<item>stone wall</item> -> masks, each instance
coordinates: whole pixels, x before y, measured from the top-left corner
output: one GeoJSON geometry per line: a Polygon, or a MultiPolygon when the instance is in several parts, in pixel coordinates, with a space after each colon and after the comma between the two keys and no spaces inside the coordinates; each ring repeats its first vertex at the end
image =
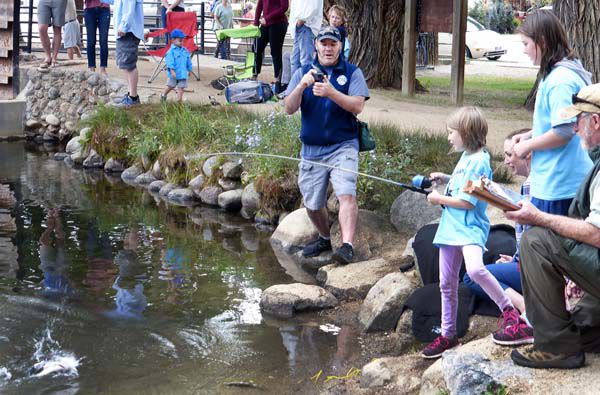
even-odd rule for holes
{"type": "Polygon", "coordinates": [[[109,103],[121,97],[128,91],[124,82],[112,80],[101,74],[87,71],[67,70],[58,68],[43,72],[33,69],[27,71],[28,82],[23,92],[27,101],[25,116],[26,137],[40,142],[45,141],[66,141],[72,136],[79,133],[79,121],[86,118],[98,103],[109,103]]]}

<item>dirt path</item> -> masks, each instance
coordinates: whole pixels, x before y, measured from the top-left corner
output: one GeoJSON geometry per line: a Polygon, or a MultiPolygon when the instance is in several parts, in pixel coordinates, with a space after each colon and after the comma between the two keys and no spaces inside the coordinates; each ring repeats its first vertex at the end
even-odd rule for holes
{"type": "MultiPolygon", "coordinates": [[[[400,128],[413,130],[420,129],[437,133],[445,133],[445,120],[455,107],[424,104],[416,101],[402,98],[399,91],[374,89],[362,115],[361,119],[372,122],[390,123],[400,128]]],[[[494,151],[501,151],[504,137],[510,131],[530,126],[531,122],[531,115],[525,110],[492,109],[484,109],[489,125],[488,146],[494,151]]],[[[225,103],[225,98],[210,86],[210,81],[217,78],[223,74],[223,66],[232,62],[218,60],[211,56],[200,56],[201,81],[196,81],[193,77],[189,81],[189,89],[193,91],[185,94],[185,101],[205,104],[209,103],[208,95],[213,96],[221,103],[225,103]]],[[[164,72],[151,84],[146,83],[156,64],[151,60],[147,59],[138,61],[140,76],[139,92],[143,101],[158,101],[165,82],[164,72]]],[[[245,106],[260,113],[269,112],[281,104],[263,104],[245,106]]],[[[123,73],[117,69],[113,56],[109,60],[108,72],[111,77],[123,79],[123,73]]],[[[273,70],[266,66],[261,75],[263,80],[269,81],[273,70]]],[[[67,66],[61,66],[67,69],[85,69],[87,64],[83,61],[78,64],[67,66]]]]}

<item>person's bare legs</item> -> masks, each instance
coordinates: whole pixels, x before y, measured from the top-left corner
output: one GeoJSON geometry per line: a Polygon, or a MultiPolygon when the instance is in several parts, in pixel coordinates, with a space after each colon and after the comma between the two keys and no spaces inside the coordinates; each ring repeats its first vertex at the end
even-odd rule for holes
{"type": "Polygon", "coordinates": [[[137,68],[133,68],[135,69],[125,71],[126,73],[128,84],[129,91],[129,95],[130,97],[134,97],[138,96],[137,89],[139,76],[137,68]]]}
{"type": "Polygon", "coordinates": [[[184,91],[184,89],[180,87],[180,88],[177,89],[178,102],[181,103],[182,103],[184,91]]]}
{"type": "Polygon", "coordinates": [[[317,229],[320,235],[329,238],[330,234],[329,222],[327,209],[324,207],[319,210],[308,210],[307,208],[307,213],[310,219],[313,224],[317,229]]]}
{"type": "Polygon", "coordinates": [[[50,40],[48,35],[48,31],[49,25],[41,24],[40,23],[39,28],[40,39],[46,57],[45,62],[48,64],[52,64],[51,45],[50,40]]]}
{"type": "Polygon", "coordinates": [[[52,64],[55,65],[57,64],[59,49],[60,51],[62,37],[61,34],[61,27],[53,26],[53,30],[52,51],[53,51],[52,64]]]}
{"type": "Polygon", "coordinates": [[[100,69],[100,73],[105,74],[103,75],[107,75],[107,72],[106,67],[101,67],[100,69]]]}
{"type": "Polygon", "coordinates": [[[166,86],[165,91],[164,89],[163,96],[167,97],[166,96],[174,89],[172,87],[166,86]]]}
{"type": "Polygon", "coordinates": [[[67,55],[69,60],[73,60],[74,58],[74,48],[67,48],[67,55]]]}
{"type": "Polygon", "coordinates": [[[80,58],[82,57],[81,50],[79,46],[75,46],[77,47],[74,47],[75,53],[79,59],[80,58]]]}
{"type": "Polygon", "coordinates": [[[342,234],[342,242],[352,244],[354,239],[356,229],[358,214],[358,207],[356,197],[349,195],[340,195],[338,198],[340,205],[339,213],[338,217],[342,234]]]}

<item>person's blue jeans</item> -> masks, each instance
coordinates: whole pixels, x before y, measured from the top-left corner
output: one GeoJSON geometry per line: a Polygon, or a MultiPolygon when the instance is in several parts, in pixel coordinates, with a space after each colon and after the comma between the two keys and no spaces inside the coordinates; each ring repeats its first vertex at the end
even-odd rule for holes
{"type": "MultiPolygon", "coordinates": [[[[161,20],[162,26],[163,28],[167,28],[167,14],[165,6],[161,6],[161,20]]],[[[172,12],[183,12],[186,10],[185,9],[179,6],[177,6],[172,9],[172,12]]],[[[169,33],[165,33],[166,38],[166,42],[169,43],[170,37],[169,33]]]]}
{"type": "Polygon", "coordinates": [[[87,45],[86,47],[88,63],[89,68],[96,68],[96,31],[98,30],[99,35],[100,55],[100,67],[105,68],[107,67],[108,57],[108,37],[110,22],[110,9],[107,7],[94,7],[84,9],[84,19],[86,27],[87,39],[87,45]]]}
{"type": "Polygon", "coordinates": [[[315,49],[314,43],[315,37],[311,29],[305,25],[296,28],[294,40],[293,51],[291,57],[291,76],[304,65],[312,63],[315,49]]]}
{"type": "MultiPolygon", "coordinates": [[[[499,283],[503,290],[510,288],[522,294],[521,278],[517,262],[514,261],[506,263],[487,264],[485,267],[499,283]]],[[[492,300],[489,297],[478,284],[471,279],[468,274],[465,274],[463,278],[464,283],[477,298],[492,300]]]]}

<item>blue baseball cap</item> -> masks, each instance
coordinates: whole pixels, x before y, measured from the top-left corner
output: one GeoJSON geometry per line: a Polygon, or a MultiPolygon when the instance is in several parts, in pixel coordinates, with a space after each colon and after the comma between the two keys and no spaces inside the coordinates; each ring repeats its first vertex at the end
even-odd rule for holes
{"type": "Polygon", "coordinates": [[[179,29],[174,29],[170,34],[171,38],[185,38],[185,34],[179,29]]]}
{"type": "Polygon", "coordinates": [[[338,29],[334,27],[330,26],[326,26],[320,30],[316,38],[317,41],[322,41],[326,39],[330,39],[339,42],[341,42],[341,35],[338,29]]]}

